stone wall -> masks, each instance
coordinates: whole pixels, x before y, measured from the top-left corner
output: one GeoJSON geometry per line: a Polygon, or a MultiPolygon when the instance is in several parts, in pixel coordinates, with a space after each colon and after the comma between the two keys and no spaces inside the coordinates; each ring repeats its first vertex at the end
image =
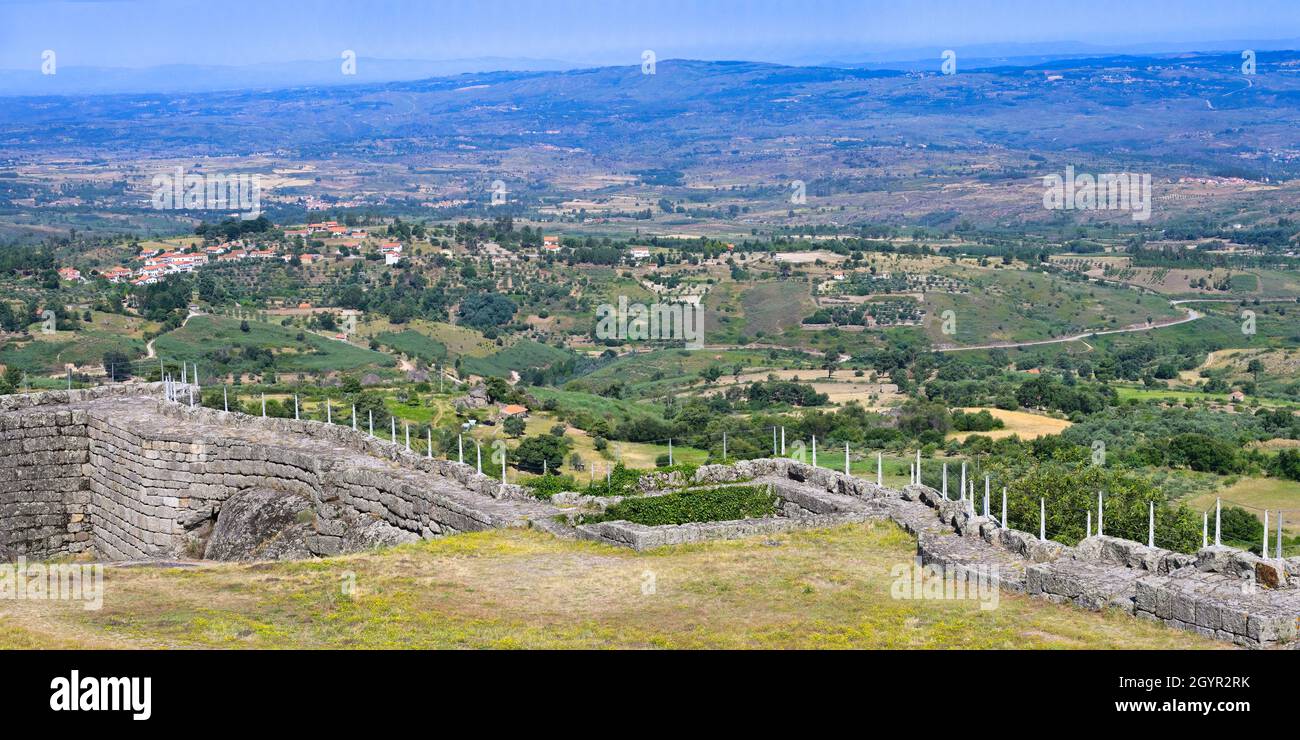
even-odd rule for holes
{"type": "Polygon", "coordinates": [[[917,553],[923,564],[941,566],[967,578],[991,578],[1001,588],[1056,602],[1096,610],[1109,608],[1247,647],[1297,647],[1300,612],[1300,558],[1270,559],[1226,547],[1209,547],[1191,556],[1108,536],[1094,536],[1072,547],[1004,526],[994,517],[979,516],[967,502],[945,499],[937,489],[914,484],[896,491],[836,472],[789,460],[749,460],[726,466],[703,466],[697,471],[695,483],[748,481],[770,484],[783,502],[783,517],[650,528],[621,521],[579,526],[582,536],[639,550],[668,545],[888,518],[917,537],[917,553]]]}
{"type": "Polygon", "coordinates": [[[364,528],[387,528],[397,536],[380,535],[383,542],[510,526],[530,526],[562,536],[576,536],[641,550],[674,544],[757,535],[888,518],[916,536],[918,556],[925,562],[972,573],[994,570],[1000,587],[1091,609],[1112,608],[1243,646],[1296,646],[1300,604],[1300,559],[1270,559],[1219,546],[1189,556],[1099,534],[1071,547],[1007,527],[926,486],[914,485],[895,491],[864,480],[790,460],[766,459],[699,467],[692,485],[745,482],[770,486],[780,500],[780,513],[772,518],[653,527],[615,521],[570,527],[557,520],[563,510],[532,499],[524,489],[476,472],[472,466],[413,454],[399,445],[339,425],[255,417],[164,402],[159,383],[0,397],[0,557],[51,557],[88,553],[113,560],[194,555],[195,538],[235,493],[298,495],[308,500],[312,517],[305,550],[318,556],[338,553],[355,541],[346,529],[362,518],[364,528]]]}
{"type": "Polygon", "coordinates": [[[20,415],[0,413],[0,521],[0,559],[21,555],[43,557],[52,554],[71,554],[83,552],[91,546],[91,491],[83,470],[89,459],[85,412],[49,407],[36,413],[20,415]]]}
{"type": "Polygon", "coordinates": [[[106,559],[140,559],[201,554],[203,544],[195,540],[216,519],[225,500],[240,490],[270,490],[309,497],[314,520],[307,546],[315,555],[337,554],[346,546],[345,529],[361,517],[416,536],[427,537],[506,526],[526,526],[531,520],[556,514],[554,507],[535,501],[518,485],[504,485],[470,466],[414,454],[397,445],[339,425],[247,416],[162,401],[159,383],[0,397],[0,473],[0,556],[52,557],[89,551],[106,559]]]}

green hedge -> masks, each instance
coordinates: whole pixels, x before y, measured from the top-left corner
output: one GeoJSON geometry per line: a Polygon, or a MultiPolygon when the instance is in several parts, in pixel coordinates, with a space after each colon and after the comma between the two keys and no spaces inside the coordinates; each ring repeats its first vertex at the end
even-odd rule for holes
{"type": "Polygon", "coordinates": [[[721,488],[695,491],[689,490],[658,496],[627,499],[608,509],[602,516],[584,518],[586,522],[624,520],[649,526],[755,518],[769,516],[776,512],[777,499],[765,487],[743,486],[730,486],[721,488]]]}

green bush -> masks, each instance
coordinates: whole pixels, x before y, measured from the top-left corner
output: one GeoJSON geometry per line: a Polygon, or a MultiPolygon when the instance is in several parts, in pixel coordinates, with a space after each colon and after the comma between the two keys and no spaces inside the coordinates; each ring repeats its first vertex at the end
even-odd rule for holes
{"type": "Polygon", "coordinates": [[[551,475],[539,476],[523,481],[522,485],[530,489],[533,495],[539,499],[548,500],[554,495],[566,491],[579,491],[579,485],[573,477],[568,475],[551,475]]]}
{"type": "Polygon", "coordinates": [[[624,520],[649,526],[755,518],[769,516],[776,512],[777,499],[765,487],[743,486],[731,486],[720,488],[694,491],[690,490],[653,497],[629,498],[610,508],[601,516],[585,518],[585,522],[624,520]]]}

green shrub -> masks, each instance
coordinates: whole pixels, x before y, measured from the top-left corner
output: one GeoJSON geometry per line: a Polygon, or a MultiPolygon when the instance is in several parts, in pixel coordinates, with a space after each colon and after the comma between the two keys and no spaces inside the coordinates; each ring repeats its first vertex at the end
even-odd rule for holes
{"type": "Polygon", "coordinates": [[[585,522],[624,520],[649,526],[731,520],[770,516],[776,512],[777,499],[765,487],[743,486],[732,486],[705,490],[690,490],[653,497],[629,498],[610,508],[601,516],[585,518],[585,522]]]}
{"type": "Polygon", "coordinates": [[[539,499],[548,500],[554,495],[566,491],[579,491],[579,485],[573,477],[568,475],[555,475],[551,474],[532,478],[523,481],[522,485],[530,489],[533,495],[539,499]]]}

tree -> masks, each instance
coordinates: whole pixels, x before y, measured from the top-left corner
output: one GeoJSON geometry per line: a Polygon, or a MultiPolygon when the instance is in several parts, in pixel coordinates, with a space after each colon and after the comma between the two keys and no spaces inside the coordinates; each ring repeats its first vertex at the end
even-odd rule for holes
{"type": "Polygon", "coordinates": [[[1247,366],[1247,372],[1251,373],[1258,384],[1260,372],[1261,373],[1266,369],[1263,363],[1258,357],[1250,360],[1247,366]]]}
{"type": "Polygon", "coordinates": [[[517,309],[516,305],[508,297],[494,293],[480,293],[468,295],[462,299],[459,310],[461,323],[482,330],[504,325],[512,319],[517,309]]]}
{"type": "Polygon", "coordinates": [[[717,365],[712,364],[700,371],[700,376],[707,384],[711,384],[717,381],[722,375],[722,369],[717,365]]]}
{"type": "Polygon", "coordinates": [[[560,468],[568,451],[568,445],[565,439],[548,434],[525,438],[514,451],[513,456],[516,465],[519,469],[537,473],[544,471],[555,472],[560,468]]]}
{"type": "Polygon", "coordinates": [[[119,350],[108,350],[103,356],[102,360],[104,370],[110,381],[118,382],[131,378],[131,360],[127,355],[119,350]]]}
{"type": "Polygon", "coordinates": [[[900,410],[898,425],[899,429],[913,437],[917,437],[926,432],[932,431],[941,434],[947,434],[952,429],[952,421],[949,411],[943,403],[918,400],[912,400],[903,405],[900,410]]]}
{"type": "Polygon", "coordinates": [[[16,366],[10,365],[5,368],[4,373],[0,373],[0,395],[6,395],[15,393],[19,390],[22,379],[22,374],[16,366]]]}
{"type": "Polygon", "coordinates": [[[520,437],[524,432],[526,428],[526,423],[522,416],[515,415],[507,417],[502,423],[502,427],[506,434],[512,437],[520,437]]]}
{"type": "Polygon", "coordinates": [[[1043,463],[1002,464],[994,466],[993,479],[1003,481],[1008,489],[1008,518],[1012,528],[1037,533],[1039,524],[1040,498],[1045,500],[1047,536],[1068,545],[1076,543],[1086,534],[1087,511],[1092,511],[1094,529],[1097,522],[1097,494],[1103,492],[1105,534],[1145,543],[1147,539],[1149,504],[1155,503],[1156,546],[1180,552],[1195,552],[1201,545],[1201,516],[1184,506],[1173,507],[1167,503],[1164,493],[1149,480],[1117,470],[1093,465],[1086,459],[1057,459],[1043,463]]]}
{"type": "Polygon", "coordinates": [[[1196,471],[1229,474],[1242,471],[1242,464],[1236,448],[1227,443],[1207,435],[1195,433],[1185,433],[1169,438],[1169,463],[1176,465],[1185,465],[1196,471]]]}
{"type": "Polygon", "coordinates": [[[1246,545],[1262,546],[1263,524],[1256,516],[1244,509],[1237,507],[1227,507],[1221,511],[1221,534],[1224,541],[1246,545]]]}

